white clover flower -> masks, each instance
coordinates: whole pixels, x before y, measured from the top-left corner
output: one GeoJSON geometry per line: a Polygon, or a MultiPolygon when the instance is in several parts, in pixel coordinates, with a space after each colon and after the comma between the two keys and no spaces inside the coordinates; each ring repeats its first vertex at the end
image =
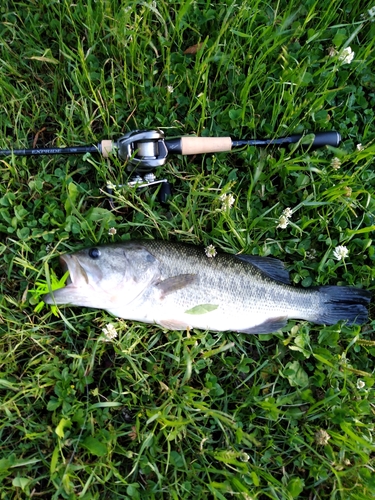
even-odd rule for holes
{"type": "Polygon", "coordinates": [[[168,85],[167,87],[167,91],[170,93],[173,93],[174,91],[174,89],[172,85],[168,85]]]}
{"type": "Polygon", "coordinates": [[[335,170],[341,169],[340,168],[341,164],[341,160],[339,158],[335,157],[334,157],[331,162],[331,167],[335,170]]]}
{"type": "Polygon", "coordinates": [[[358,151],[360,151],[364,150],[364,147],[360,142],[356,147],[358,151]]]}
{"type": "Polygon", "coordinates": [[[233,205],[235,201],[235,199],[233,195],[231,194],[222,194],[219,198],[222,203],[221,210],[224,211],[230,209],[233,205]]]}
{"type": "Polygon", "coordinates": [[[330,436],[325,430],[321,429],[315,433],[315,441],[318,445],[322,445],[323,446],[327,445],[330,438],[330,436]]]}
{"type": "Polygon", "coordinates": [[[211,244],[205,248],[205,253],[208,258],[214,258],[217,254],[215,247],[211,244]]]}
{"type": "Polygon", "coordinates": [[[112,227],[110,229],[109,227],[108,234],[111,236],[115,235],[117,232],[116,228],[112,227]]]}
{"type": "Polygon", "coordinates": [[[360,389],[364,388],[366,384],[365,383],[363,380],[359,379],[357,381],[357,388],[360,389]]]}
{"type": "Polygon", "coordinates": [[[339,60],[344,64],[350,64],[352,61],[354,57],[355,53],[352,51],[351,47],[345,47],[340,53],[338,57],[339,60]]]}
{"type": "Polygon", "coordinates": [[[106,342],[109,342],[117,338],[118,334],[113,324],[109,323],[102,330],[102,332],[104,336],[103,340],[106,342]]]}
{"type": "Polygon", "coordinates": [[[286,218],[290,219],[292,217],[293,213],[292,209],[288,207],[284,209],[283,214],[286,218]]]}
{"type": "Polygon", "coordinates": [[[343,260],[348,256],[349,252],[349,251],[346,246],[339,245],[333,250],[333,254],[334,256],[338,261],[343,260]]]}
{"type": "Polygon", "coordinates": [[[306,252],[306,258],[310,260],[314,260],[316,257],[317,253],[316,249],[312,248],[311,250],[306,252]]]}
{"type": "Polygon", "coordinates": [[[368,10],[368,14],[370,18],[371,21],[374,21],[375,19],[375,6],[374,6],[368,10]]]}
{"type": "Polygon", "coordinates": [[[278,222],[277,228],[285,229],[288,225],[290,221],[289,219],[290,219],[293,213],[292,209],[288,207],[284,209],[277,222],[278,222]]]}
{"type": "Polygon", "coordinates": [[[284,215],[281,215],[278,220],[278,223],[277,228],[285,229],[289,224],[289,218],[284,215]]]}

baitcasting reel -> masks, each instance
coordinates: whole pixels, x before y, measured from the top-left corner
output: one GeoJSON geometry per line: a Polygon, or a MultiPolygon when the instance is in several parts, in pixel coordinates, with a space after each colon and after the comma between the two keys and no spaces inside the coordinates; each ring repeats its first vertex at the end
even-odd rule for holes
{"type": "MultiPolygon", "coordinates": [[[[128,186],[133,186],[137,188],[142,188],[160,185],[158,196],[161,203],[166,203],[171,194],[171,189],[170,184],[167,179],[157,180],[153,170],[165,164],[167,160],[168,152],[163,132],[158,130],[138,130],[127,133],[115,142],[109,140],[105,140],[101,142],[100,146],[103,157],[108,157],[112,152],[116,152],[119,158],[127,162],[126,169],[129,175],[129,179],[128,186]]],[[[112,204],[113,187],[107,185],[107,191],[111,198],[110,203],[112,204]]]]}

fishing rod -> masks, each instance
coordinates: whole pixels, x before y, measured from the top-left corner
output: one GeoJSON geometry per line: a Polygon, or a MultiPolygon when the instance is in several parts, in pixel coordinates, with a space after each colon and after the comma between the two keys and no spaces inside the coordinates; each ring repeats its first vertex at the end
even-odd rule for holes
{"type": "MultiPolygon", "coordinates": [[[[117,155],[119,159],[127,162],[126,169],[130,177],[129,185],[140,187],[146,187],[150,185],[162,184],[159,193],[159,197],[163,202],[170,195],[170,186],[166,179],[156,180],[153,171],[167,162],[168,154],[191,155],[210,153],[229,152],[233,150],[249,146],[265,147],[270,146],[285,146],[291,144],[304,143],[304,135],[296,134],[285,137],[269,139],[234,140],[229,137],[202,137],[186,136],[178,138],[166,139],[162,130],[135,130],[128,133],[116,140],[102,140],[98,145],[59,148],[15,149],[0,150],[0,156],[6,156],[10,155],[21,156],[68,154],[100,153],[104,158],[109,158],[112,154],[117,155]]],[[[312,138],[306,145],[310,147],[338,146],[341,140],[340,134],[334,131],[311,134],[312,138]]]]}

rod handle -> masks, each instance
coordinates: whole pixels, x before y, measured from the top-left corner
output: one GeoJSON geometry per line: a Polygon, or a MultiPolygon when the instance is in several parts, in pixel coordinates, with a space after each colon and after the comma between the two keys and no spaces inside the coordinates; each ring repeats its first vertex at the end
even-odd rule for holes
{"type": "Polygon", "coordinates": [[[100,144],[100,151],[102,155],[104,158],[108,158],[112,152],[113,150],[113,141],[111,140],[102,140],[100,144]]]}
{"type": "Polygon", "coordinates": [[[314,146],[320,147],[321,146],[329,146],[338,147],[341,141],[341,134],[336,131],[331,131],[329,132],[322,132],[315,134],[314,143],[313,141],[314,146]]]}
{"type": "MultiPolygon", "coordinates": [[[[341,141],[341,135],[336,131],[330,131],[326,132],[319,132],[314,135],[314,139],[311,146],[318,147],[329,146],[338,147],[341,141]]],[[[292,139],[292,143],[298,142],[302,136],[300,135],[293,135],[289,137],[292,139]]]]}
{"type": "Polygon", "coordinates": [[[191,137],[187,136],[181,138],[181,155],[188,155],[223,152],[231,151],[232,147],[232,139],[229,137],[191,137]]]}

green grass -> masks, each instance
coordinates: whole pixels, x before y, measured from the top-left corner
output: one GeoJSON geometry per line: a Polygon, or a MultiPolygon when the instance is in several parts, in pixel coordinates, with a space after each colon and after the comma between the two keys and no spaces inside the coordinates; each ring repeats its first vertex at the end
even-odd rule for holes
{"type": "Polygon", "coordinates": [[[300,499],[365,500],[375,497],[374,307],[368,325],[321,327],[295,321],[274,335],[252,336],[195,331],[174,332],[114,318],[105,312],[73,308],[35,310],[37,282],[50,281],[53,268],[60,275],[57,255],[93,243],[143,237],[176,240],[201,245],[212,244],[225,251],[270,255],[284,260],[296,285],[348,284],[374,290],[375,173],[373,165],[375,130],[375,23],[368,12],[373,2],[320,0],[265,2],[257,0],[207,2],[202,0],[116,1],[2,1],[0,8],[0,147],[57,146],[95,144],[106,137],[116,139],[129,130],[161,127],[169,137],[189,134],[230,136],[234,138],[272,138],[296,132],[338,130],[344,137],[339,149],[248,148],[236,153],[190,158],[175,157],[158,173],[172,182],[174,194],[167,208],[158,204],[156,191],[116,190],[116,211],[110,211],[104,189],[107,182],[122,184],[127,180],[124,165],[114,158],[110,163],[98,157],[0,157],[0,498],[103,499],[300,499]],[[349,65],[328,53],[350,46],[356,54],[349,65]],[[115,326],[119,336],[111,342],[104,342],[102,330],[109,322],[115,326]],[[287,206],[294,212],[287,228],[277,228],[279,217],[287,206]],[[341,244],[350,250],[346,261],[336,261],[332,251],[341,244]],[[234,207],[223,211],[219,197],[225,193],[234,195],[234,207]],[[203,45],[195,55],[183,54],[186,49],[198,43],[203,45]],[[338,171],[331,166],[335,156],[342,162],[338,171]],[[114,237],[107,233],[112,226],[118,231],[114,237]]]}

